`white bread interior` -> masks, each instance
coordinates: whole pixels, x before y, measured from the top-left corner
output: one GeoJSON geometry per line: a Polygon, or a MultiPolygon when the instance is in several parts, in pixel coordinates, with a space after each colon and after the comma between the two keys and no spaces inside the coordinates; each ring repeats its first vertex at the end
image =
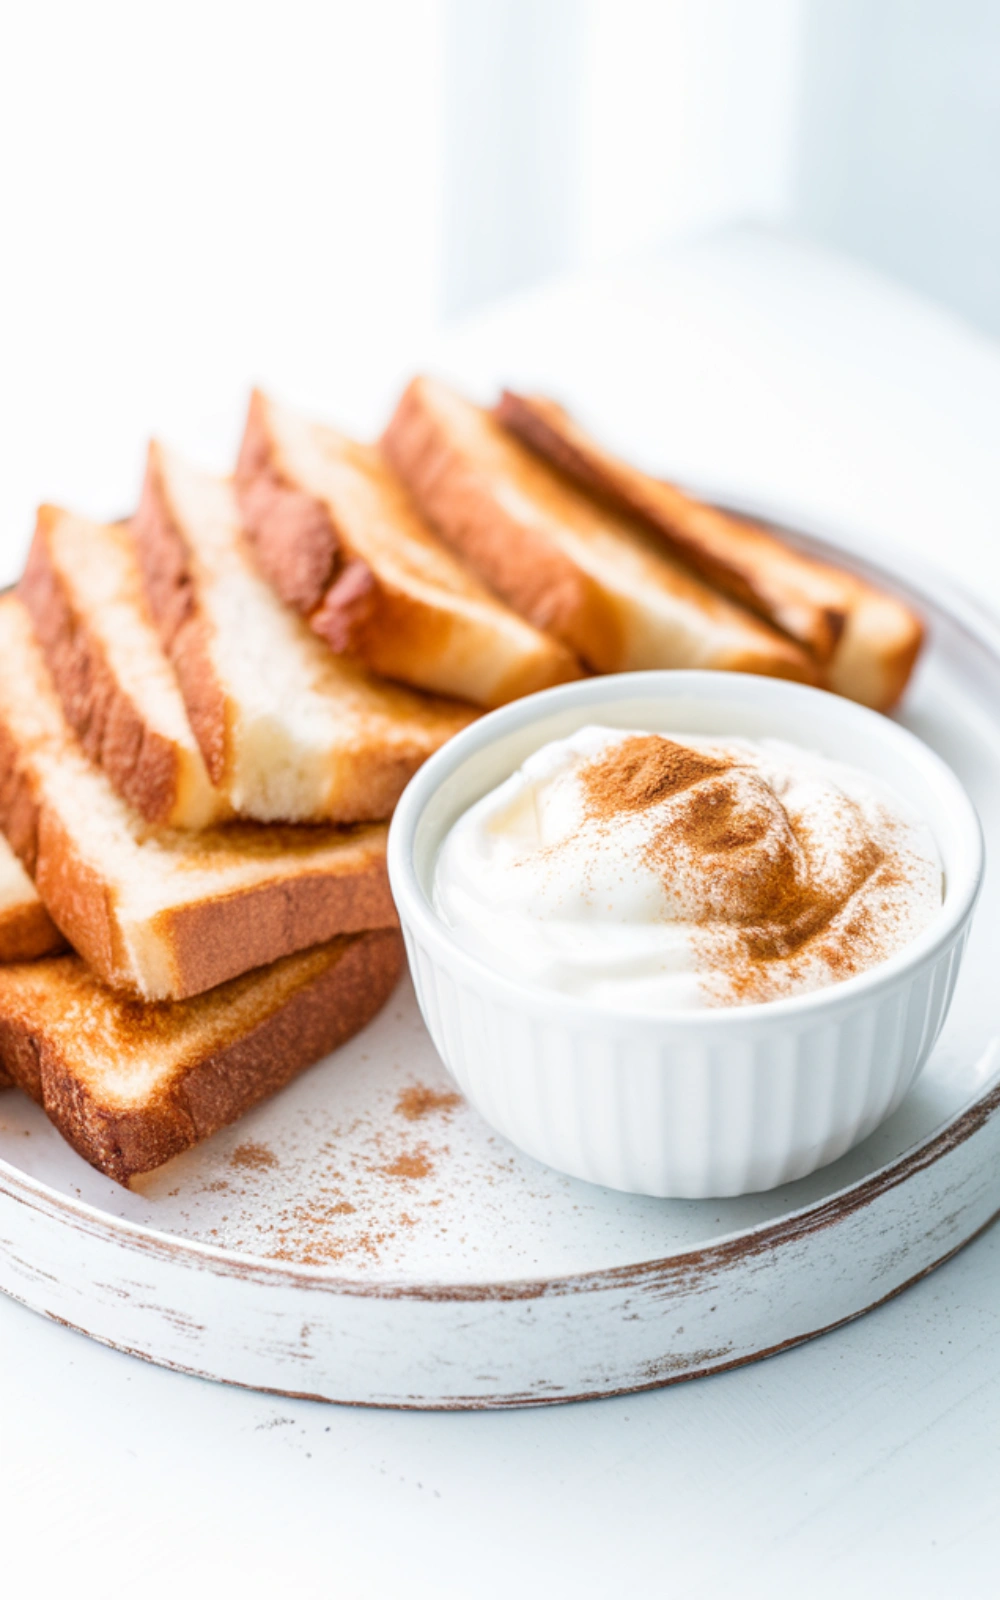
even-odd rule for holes
{"type": "Polygon", "coordinates": [[[332,428],[310,421],[258,392],[252,398],[250,424],[270,448],[270,469],[279,480],[322,504],[343,558],[365,566],[376,592],[371,623],[357,634],[357,652],[373,669],[432,692],[462,697],[486,708],[581,675],[573,654],[500,602],[430,530],[404,486],[376,447],[353,441],[332,428]]]}
{"type": "MultiPolygon", "coordinates": [[[[475,714],[468,708],[434,700],[373,678],[359,666],[336,658],[293,610],[282,603],[259,572],[245,537],[232,485],[191,467],[175,454],[153,444],[149,463],[183,548],[206,653],[222,707],[216,726],[203,733],[189,696],[188,711],[213,775],[240,816],[263,821],[351,821],[385,817],[413,770],[475,714]],[[213,769],[207,747],[223,744],[222,772],[213,769]]],[[[181,674],[182,692],[190,693],[181,674]]]]}
{"type": "Polygon", "coordinates": [[[238,825],[196,832],[151,829],[115,792],[105,775],[88,760],[68,726],[23,605],[15,594],[0,597],[0,743],[3,749],[4,828],[34,875],[36,888],[58,928],[107,983],[155,1000],[196,993],[259,962],[242,959],[252,940],[252,918],[262,892],[276,893],[287,907],[278,947],[259,955],[260,960],[274,959],[339,932],[392,923],[392,912],[383,886],[385,830],[381,825],[344,830],[253,829],[238,825]],[[358,890],[359,914],[341,927],[296,925],[296,890],[310,889],[318,880],[320,891],[358,890]],[[197,925],[204,912],[219,913],[208,933],[197,925]]]}

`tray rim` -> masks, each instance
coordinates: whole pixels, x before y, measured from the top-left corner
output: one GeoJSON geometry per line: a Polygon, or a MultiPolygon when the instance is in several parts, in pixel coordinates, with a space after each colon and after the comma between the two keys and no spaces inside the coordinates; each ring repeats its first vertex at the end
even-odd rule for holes
{"type": "MultiPolygon", "coordinates": [[[[214,1270],[218,1276],[342,1294],[359,1298],[475,1302],[526,1300],[619,1287],[640,1287],[645,1281],[698,1270],[706,1272],[802,1239],[861,1210],[971,1139],[1000,1107],[1000,1051],[993,1073],[983,1088],[922,1139],[873,1172],[777,1219],[726,1233],[662,1257],[547,1278],[515,1278],[457,1283],[430,1280],[417,1284],[404,1279],[365,1280],[340,1277],[323,1267],[285,1263],[184,1238],[125,1219],[115,1219],[91,1204],[61,1194],[0,1159],[0,1194],[51,1216],[66,1212],[88,1232],[160,1259],[192,1258],[192,1264],[214,1270]],[[10,1172],[24,1194],[2,1184],[10,1172]]],[[[1000,1215],[999,1208],[982,1227],[1000,1215]]]]}
{"type": "MultiPolygon", "coordinates": [[[[1000,1052],[991,1075],[981,1088],[925,1137],[871,1173],[776,1219],[728,1232],[661,1257],[545,1278],[516,1277],[455,1283],[444,1280],[368,1279],[345,1277],[325,1267],[288,1263],[212,1245],[112,1215],[87,1201],[64,1194],[0,1157],[0,1199],[7,1198],[129,1249],[161,1259],[182,1260],[220,1276],[360,1298],[387,1300],[490,1302],[526,1300],[599,1291],[612,1285],[638,1287],[647,1280],[722,1267],[740,1258],[750,1258],[820,1230],[866,1206],[970,1139],[1000,1106],[1000,1052]]],[[[797,518],[750,498],[735,501],[703,490],[701,497],[732,513],[768,524],[806,548],[846,556],[888,588],[905,593],[921,608],[945,613],[1000,663],[1000,618],[931,563],[907,556],[908,573],[902,577],[893,565],[894,548],[865,536],[863,542],[812,517],[797,518]]],[[[1000,1215],[1000,1207],[979,1230],[1000,1215]]]]}

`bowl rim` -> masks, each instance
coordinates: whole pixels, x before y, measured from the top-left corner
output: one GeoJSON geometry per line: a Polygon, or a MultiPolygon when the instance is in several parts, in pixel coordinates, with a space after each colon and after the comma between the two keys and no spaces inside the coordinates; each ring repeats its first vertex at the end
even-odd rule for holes
{"type": "Polygon", "coordinates": [[[596,676],[540,691],[486,713],[450,739],[411,778],[397,806],[388,831],[387,860],[390,884],[405,933],[411,924],[450,966],[460,968],[481,988],[486,984],[522,1008],[558,1016],[583,1015],[596,1028],[654,1025],[663,1030],[739,1028],[840,1010],[871,998],[906,977],[936,962],[968,925],[982,886],[986,856],[981,823],[970,797],[951,767],[924,741],[890,717],[825,690],[792,681],[739,672],[691,669],[663,669],[596,676]],[[804,993],[744,1005],[661,1011],[640,1006],[611,1005],[530,984],[469,953],[435,908],[420,879],[414,859],[414,844],[422,817],[444,783],[461,767],[506,736],[558,712],[578,705],[592,710],[621,700],[652,699],[667,691],[672,695],[694,692],[697,699],[738,698],[764,708],[768,697],[774,703],[809,702],[817,715],[857,720],[859,726],[878,726],[915,768],[923,768],[943,795],[968,852],[968,869],[957,882],[948,881],[940,910],[918,936],[887,959],[850,978],[804,993]]]}

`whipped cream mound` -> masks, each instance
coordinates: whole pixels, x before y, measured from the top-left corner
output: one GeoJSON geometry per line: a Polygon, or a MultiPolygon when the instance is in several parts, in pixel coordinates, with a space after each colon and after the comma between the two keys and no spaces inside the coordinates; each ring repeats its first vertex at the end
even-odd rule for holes
{"type": "Polygon", "coordinates": [[[433,891],[435,907],[470,952],[510,977],[600,1004],[663,1012],[763,1002],[828,986],[868,969],[902,948],[929,924],[942,903],[942,865],[931,831],[893,792],[869,774],[782,741],[664,735],[592,726],[543,747],[454,823],[438,854],[433,891]]]}

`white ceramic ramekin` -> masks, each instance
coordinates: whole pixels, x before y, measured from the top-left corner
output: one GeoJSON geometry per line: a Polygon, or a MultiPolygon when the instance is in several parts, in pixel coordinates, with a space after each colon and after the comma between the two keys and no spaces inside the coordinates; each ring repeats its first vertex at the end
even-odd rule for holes
{"type": "Polygon", "coordinates": [[[947,1013],[983,872],[983,840],[975,810],[952,771],[902,726],[850,702],[801,685],[746,675],[679,671],[607,676],[544,691],[489,714],[453,739],[416,774],[397,808],[389,836],[389,871],[420,1006],[436,1047],[463,1092],[489,1123],[531,1156],[576,1177],[630,1192],[673,1197],[727,1196],[767,1189],[814,1171],[861,1141],[899,1104],[930,1052],[947,1013]],[[888,961],[841,984],[797,997],[745,1007],[667,1014],[608,1009],[529,986],[472,958],[432,907],[431,888],[437,850],[454,820],[543,744],[591,723],[653,731],[783,738],[866,770],[892,785],[931,826],[944,861],[945,891],[941,912],[919,937],[888,961]]]}

